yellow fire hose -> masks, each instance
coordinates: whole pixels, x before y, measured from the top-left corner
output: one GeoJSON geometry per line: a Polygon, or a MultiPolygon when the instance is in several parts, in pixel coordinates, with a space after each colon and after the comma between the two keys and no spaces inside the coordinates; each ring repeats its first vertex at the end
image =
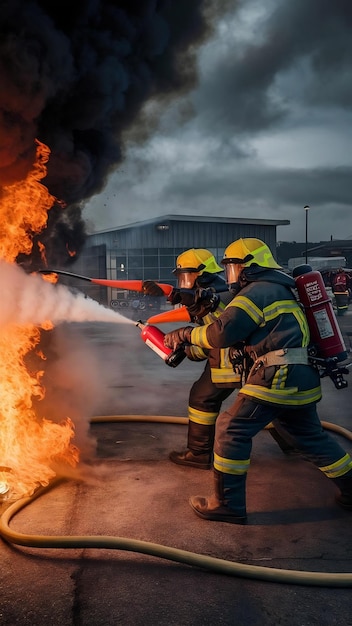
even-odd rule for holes
{"type": "MultiPolygon", "coordinates": [[[[153,543],[120,537],[102,536],[61,536],[49,535],[45,536],[21,534],[10,529],[9,524],[12,518],[29,504],[59,483],[63,479],[56,479],[47,487],[38,489],[32,496],[21,499],[9,506],[0,518],[0,534],[6,542],[28,547],[51,548],[69,548],[73,549],[82,548],[115,549],[141,553],[206,569],[222,574],[273,582],[314,586],[333,587],[352,587],[352,573],[330,573],[289,570],[244,564],[199,554],[153,543]]],[[[187,424],[188,418],[167,416],[117,415],[113,416],[96,416],[91,419],[91,423],[106,422],[120,422],[124,421],[187,424]]],[[[327,422],[322,421],[322,426],[352,440],[352,432],[340,426],[327,422]]]]}

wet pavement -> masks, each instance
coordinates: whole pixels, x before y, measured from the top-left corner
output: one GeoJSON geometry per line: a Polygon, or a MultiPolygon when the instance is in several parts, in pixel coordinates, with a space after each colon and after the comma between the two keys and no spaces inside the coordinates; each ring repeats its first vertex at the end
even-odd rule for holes
{"type": "MultiPolygon", "coordinates": [[[[212,472],[176,466],[168,460],[169,451],[185,447],[187,432],[186,417],[189,387],[202,371],[204,365],[185,361],[176,369],[169,368],[142,342],[134,325],[75,324],[64,327],[65,342],[80,341],[94,358],[81,358],[81,400],[85,398],[87,406],[68,399],[77,418],[77,436],[82,452],[82,481],[70,478],[56,484],[11,517],[4,527],[37,545],[28,547],[1,540],[0,626],[112,626],[121,625],[200,626],[215,625],[352,626],[351,602],[352,568],[351,514],[339,509],[334,502],[335,488],[319,471],[301,458],[285,456],[265,430],[254,439],[251,467],[248,477],[248,526],[202,521],[192,511],[187,501],[191,495],[212,493],[212,472]],[[346,574],[348,587],[342,587],[340,574],[346,574]],[[164,416],[176,418],[176,423],[161,420],[164,416]],[[53,537],[51,547],[46,547],[48,535],[53,537]],[[290,572],[298,572],[295,581],[290,580],[290,572]],[[78,417],[86,407],[85,420],[78,417]]],[[[351,452],[352,442],[333,427],[351,429],[352,379],[347,389],[337,391],[330,379],[323,379],[323,399],[319,406],[320,417],[338,440],[351,452]]],[[[348,347],[352,323],[352,314],[338,319],[348,347]]],[[[2,505],[3,516],[12,508],[2,505]]]]}

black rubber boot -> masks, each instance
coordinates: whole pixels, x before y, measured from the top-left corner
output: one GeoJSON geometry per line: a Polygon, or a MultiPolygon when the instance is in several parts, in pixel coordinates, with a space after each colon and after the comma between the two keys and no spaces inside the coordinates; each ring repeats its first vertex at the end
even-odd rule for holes
{"type": "Polygon", "coordinates": [[[335,500],[338,505],[342,508],[348,511],[352,511],[352,476],[346,477],[340,477],[332,480],[340,490],[340,494],[336,496],[335,500]]]}
{"type": "Polygon", "coordinates": [[[214,474],[215,494],[208,498],[200,496],[194,496],[190,498],[190,503],[191,507],[198,516],[205,520],[224,522],[235,524],[247,524],[245,500],[245,493],[246,475],[237,476],[221,473],[214,469],[214,474]]]}
{"type": "Polygon", "coordinates": [[[188,447],[186,450],[179,452],[174,451],[170,453],[169,458],[174,463],[195,468],[209,470],[212,466],[214,436],[215,430],[215,424],[209,425],[198,424],[190,420],[188,427],[188,447]]]}

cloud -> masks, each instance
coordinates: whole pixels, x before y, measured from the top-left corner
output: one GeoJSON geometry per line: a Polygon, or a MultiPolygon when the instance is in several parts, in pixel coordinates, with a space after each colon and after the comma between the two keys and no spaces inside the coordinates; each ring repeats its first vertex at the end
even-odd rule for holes
{"type": "Polygon", "coordinates": [[[104,192],[88,203],[85,214],[92,219],[92,226],[101,229],[165,214],[213,215],[291,220],[291,226],[279,227],[278,238],[285,240],[304,240],[304,204],[311,205],[309,239],[315,241],[352,236],[350,185],[352,161],[349,140],[352,117],[351,110],[352,88],[352,40],[351,35],[352,5],[342,0],[333,3],[326,1],[285,0],[262,3],[250,0],[245,2],[233,2],[214,22],[214,35],[203,44],[198,55],[199,81],[194,90],[171,106],[161,118],[157,131],[141,146],[129,144],[122,170],[111,176],[104,192]],[[95,208],[104,203],[105,214],[95,215],[95,208]]]}

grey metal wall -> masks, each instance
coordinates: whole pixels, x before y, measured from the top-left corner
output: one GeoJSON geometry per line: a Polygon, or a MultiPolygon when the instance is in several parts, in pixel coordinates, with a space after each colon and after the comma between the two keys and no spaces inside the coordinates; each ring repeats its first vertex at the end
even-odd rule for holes
{"type": "Polygon", "coordinates": [[[117,247],[121,249],[138,248],[179,248],[183,250],[193,247],[216,248],[225,249],[228,244],[241,237],[254,237],[264,240],[275,252],[276,244],[276,225],[262,225],[227,223],[179,221],[172,221],[167,224],[169,230],[158,230],[157,226],[164,223],[162,222],[143,226],[129,227],[119,230],[91,235],[88,242],[90,246],[95,245],[106,244],[107,249],[117,247]]]}
{"type": "MultiPolygon", "coordinates": [[[[72,268],[75,273],[95,278],[106,278],[114,280],[155,280],[176,285],[172,271],[175,266],[176,257],[185,250],[192,247],[209,249],[220,263],[225,248],[233,241],[241,237],[254,237],[264,240],[275,254],[276,248],[276,225],[248,223],[203,221],[179,220],[161,220],[95,234],[88,237],[83,253],[72,268]],[[105,265],[102,258],[102,250],[104,249],[105,265]]],[[[115,302],[121,295],[117,289],[103,288],[99,292],[90,285],[81,281],[80,288],[90,296],[105,304],[115,302]]],[[[137,294],[131,294],[132,299],[137,294]]]]}

